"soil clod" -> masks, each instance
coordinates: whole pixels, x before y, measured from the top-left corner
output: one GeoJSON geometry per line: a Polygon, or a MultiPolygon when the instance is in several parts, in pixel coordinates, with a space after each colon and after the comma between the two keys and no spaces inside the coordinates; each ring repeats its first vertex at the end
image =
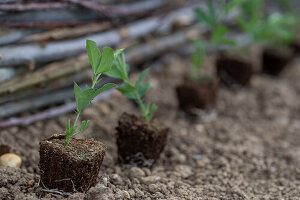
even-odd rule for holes
{"type": "Polygon", "coordinates": [[[65,135],[59,134],[54,134],[53,136],[40,142],[40,163],[39,163],[41,178],[41,182],[45,189],[57,189],[66,192],[72,192],[76,191],[81,192],[85,192],[97,183],[97,177],[105,154],[106,148],[101,142],[92,139],[88,140],[78,139],[71,139],[68,147],[65,146],[65,135]]]}
{"type": "Polygon", "coordinates": [[[163,126],[159,123],[157,121],[147,122],[141,117],[137,117],[126,113],[123,113],[120,117],[116,135],[117,139],[118,153],[118,160],[121,162],[130,166],[136,166],[151,167],[156,161],[163,150],[165,146],[167,141],[167,137],[169,129],[163,126]]]}

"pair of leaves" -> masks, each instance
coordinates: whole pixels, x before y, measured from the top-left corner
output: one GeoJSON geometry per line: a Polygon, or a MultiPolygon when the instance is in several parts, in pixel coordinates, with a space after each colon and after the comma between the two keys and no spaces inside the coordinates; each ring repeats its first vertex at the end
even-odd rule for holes
{"type": "Polygon", "coordinates": [[[197,20],[200,22],[205,24],[211,28],[214,28],[218,24],[236,7],[244,0],[232,0],[229,2],[227,4],[225,0],[219,0],[219,9],[217,12],[216,10],[212,2],[214,2],[212,0],[208,0],[206,3],[206,10],[197,8],[195,11],[197,20]]]}
{"type": "Polygon", "coordinates": [[[78,132],[76,132],[76,131],[78,127],[79,126],[74,125],[73,127],[70,127],[70,122],[71,124],[70,120],[68,120],[66,130],[66,136],[65,145],[68,146],[69,144],[70,139],[75,135],[80,133],[84,131],[88,126],[90,122],[90,120],[84,121],[81,122],[81,126],[78,132]]]}
{"type": "Polygon", "coordinates": [[[133,85],[132,84],[128,82],[123,83],[118,89],[123,95],[130,99],[136,99],[140,97],[141,98],[145,95],[148,90],[150,89],[151,85],[150,83],[142,83],[142,82],[148,73],[149,71],[149,69],[147,69],[140,73],[138,79],[133,87],[133,85]]]}
{"type": "Polygon", "coordinates": [[[81,112],[85,107],[87,107],[90,102],[98,95],[106,90],[107,90],[116,86],[115,84],[111,83],[105,84],[104,86],[99,89],[88,88],[83,90],[74,82],[74,90],[76,102],[77,108],[77,112],[81,112]]]}
{"type": "Polygon", "coordinates": [[[157,105],[155,104],[147,103],[145,110],[143,114],[143,115],[147,121],[150,121],[152,118],[154,114],[157,109],[157,105]]]}
{"type": "Polygon", "coordinates": [[[97,46],[96,42],[89,40],[87,40],[86,43],[86,47],[90,63],[92,67],[94,75],[95,74],[100,74],[104,72],[108,72],[110,69],[114,61],[115,55],[115,54],[114,50],[109,47],[104,47],[101,55],[100,51],[97,46]]]}
{"type": "MultiPolygon", "coordinates": [[[[115,63],[112,65],[111,70],[105,73],[104,74],[110,77],[118,79],[124,80],[128,79],[129,67],[126,63],[125,55],[123,53],[121,57],[121,59],[117,54],[117,57],[115,63]]],[[[123,52],[119,52],[119,54],[121,53],[123,52]]]]}
{"type": "Polygon", "coordinates": [[[213,31],[211,37],[211,43],[218,45],[234,45],[237,43],[234,40],[228,39],[225,37],[228,32],[228,30],[225,26],[221,25],[218,25],[213,31]]]}
{"type": "Polygon", "coordinates": [[[202,9],[197,8],[195,11],[197,20],[202,23],[206,24],[208,26],[213,27],[215,26],[217,22],[217,18],[214,6],[213,5],[212,1],[208,0],[206,4],[207,9],[206,11],[202,9]]]}
{"type": "Polygon", "coordinates": [[[193,66],[199,69],[202,67],[203,62],[206,55],[206,48],[204,43],[200,40],[195,40],[193,41],[196,48],[194,52],[192,54],[192,60],[193,66]]]}

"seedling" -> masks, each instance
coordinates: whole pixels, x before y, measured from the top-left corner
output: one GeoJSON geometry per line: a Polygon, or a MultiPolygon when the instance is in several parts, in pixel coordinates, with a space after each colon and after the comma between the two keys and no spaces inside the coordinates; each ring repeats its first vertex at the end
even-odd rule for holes
{"type": "Polygon", "coordinates": [[[204,60],[206,56],[206,48],[204,43],[200,40],[194,40],[195,50],[192,54],[192,65],[190,77],[192,79],[190,80],[197,81],[201,78],[199,76],[199,72],[202,68],[202,65],[204,60]]]}
{"type": "Polygon", "coordinates": [[[194,80],[204,79],[200,77],[198,72],[202,69],[202,65],[206,55],[206,46],[209,45],[232,46],[236,44],[235,40],[227,38],[228,29],[223,23],[225,17],[227,17],[234,8],[239,4],[241,0],[233,0],[228,3],[225,3],[225,0],[219,0],[219,8],[217,11],[211,0],[206,2],[206,8],[204,9],[197,8],[195,11],[196,17],[198,22],[203,24],[207,26],[210,31],[210,35],[207,43],[199,39],[194,39],[193,41],[195,46],[195,50],[192,55],[192,62],[191,79],[194,80]]]}
{"type": "Polygon", "coordinates": [[[198,8],[195,11],[198,22],[205,24],[209,29],[211,33],[210,36],[209,43],[215,45],[234,45],[235,41],[231,39],[228,39],[226,36],[228,32],[228,28],[223,24],[224,20],[237,5],[239,5],[239,4],[241,0],[233,0],[228,3],[227,3],[223,0],[218,1],[219,3],[219,9],[217,10],[211,0],[209,0],[206,4],[206,9],[202,9],[198,8]]]}
{"type": "Polygon", "coordinates": [[[269,15],[265,16],[262,14],[263,2],[262,0],[244,0],[241,4],[242,15],[237,21],[241,29],[245,32],[251,37],[253,41],[263,45],[264,46],[280,47],[284,47],[290,43],[295,37],[296,29],[296,23],[297,21],[295,16],[290,13],[282,13],[284,14],[277,13],[273,13],[269,15]]]}
{"type": "Polygon", "coordinates": [[[138,77],[138,80],[133,85],[128,75],[130,68],[128,64],[126,64],[125,56],[123,52],[121,55],[117,57],[116,61],[112,67],[110,71],[106,72],[105,74],[110,77],[122,80],[123,82],[124,83],[117,88],[123,95],[130,99],[132,99],[136,101],[138,105],[142,115],[146,120],[146,121],[150,121],[152,118],[157,108],[157,106],[148,102],[144,105],[143,98],[143,97],[149,89],[150,89],[151,85],[150,83],[142,83],[146,76],[149,71],[149,69],[147,69],[140,73],[138,77]]]}
{"type": "Polygon", "coordinates": [[[84,131],[89,126],[90,120],[85,121],[85,120],[81,122],[80,129],[78,123],[78,119],[84,108],[88,106],[93,99],[98,95],[108,89],[115,87],[116,85],[112,83],[108,83],[98,89],[94,87],[101,82],[102,78],[100,78],[101,74],[110,71],[111,67],[114,62],[115,58],[119,55],[122,50],[117,50],[115,51],[109,47],[104,47],[101,53],[98,48],[96,43],[90,40],[86,40],[86,47],[89,59],[92,69],[93,73],[92,80],[92,86],[90,87],[86,86],[86,89],[81,89],[74,81],[74,91],[76,102],[76,108],[77,106],[76,113],[77,113],[75,121],[71,128],[71,120],[68,120],[66,130],[66,134],[65,145],[68,146],[71,138],[76,135],[84,131]]]}

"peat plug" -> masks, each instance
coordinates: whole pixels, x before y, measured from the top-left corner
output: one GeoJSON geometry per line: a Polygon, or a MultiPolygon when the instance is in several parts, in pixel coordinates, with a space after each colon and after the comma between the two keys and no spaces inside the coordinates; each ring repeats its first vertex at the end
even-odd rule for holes
{"type": "Polygon", "coordinates": [[[116,135],[116,140],[118,148],[118,159],[121,163],[133,166],[150,167],[154,164],[163,150],[166,143],[169,129],[157,121],[152,119],[157,107],[155,104],[145,103],[142,98],[151,87],[150,83],[142,83],[149,71],[149,68],[140,73],[137,81],[136,81],[134,85],[127,75],[130,69],[126,62],[124,52],[117,59],[111,70],[105,74],[113,78],[122,79],[123,84],[118,87],[118,90],[125,96],[130,99],[133,99],[138,105],[142,115],[142,117],[138,117],[134,115],[125,113],[120,117],[116,135]]]}

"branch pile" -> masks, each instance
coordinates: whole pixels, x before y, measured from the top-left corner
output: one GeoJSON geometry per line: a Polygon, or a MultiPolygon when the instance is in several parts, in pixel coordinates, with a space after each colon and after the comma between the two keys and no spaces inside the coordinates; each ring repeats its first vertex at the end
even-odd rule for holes
{"type": "Polygon", "coordinates": [[[88,80],[87,78],[90,72],[88,68],[88,59],[85,53],[85,39],[95,40],[100,46],[111,46],[115,48],[125,47],[128,61],[134,65],[141,63],[167,52],[176,50],[177,46],[187,44],[192,32],[202,33],[205,29],[194,25],[194,8],[203,6],[203,2],[189,0],[183,1],[159,0],[131,1],[125,4],[114,4],[100,3],[106,1],[99,1],[85,0],[81,1],[73,0],[66,0],[38,3],[34,2],[25,4],[22,0],[14,0],[0,4],[0,19],[0,27],[7,26],[0,30],[0,69],[7,69],[0,71],[0,119],[5,119],[16,116],[24,112],[38,111],[33,116],[18,119],[14,118],[0,122],[0,127],[22,124],[55,116],[64,112],[70,112],[73,108],[69,100],[73,101],[73,81],[80,83],[82,88],[88,80]],[[11,73],[8,79],[1,82],[1,76],[4,76],[7,70],[11,73]],[[59,107],[49,109],[53,104],[59,107]]]}

